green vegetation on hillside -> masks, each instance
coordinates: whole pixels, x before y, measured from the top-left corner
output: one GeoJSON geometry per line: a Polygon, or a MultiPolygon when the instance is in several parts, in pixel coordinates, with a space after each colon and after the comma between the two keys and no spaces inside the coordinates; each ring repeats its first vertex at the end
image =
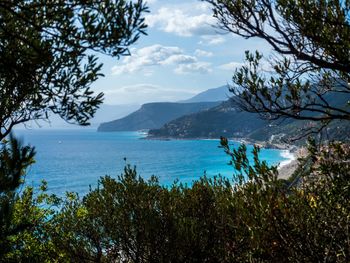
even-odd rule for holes
{"type": "MultiPolygon", "coordinates": [[[[241,138],[253,141],[267,141],[273,143],[289,143],[301,145],[304,144],[307,138],[303,134],[306,130],[317,128],[318,124],[314,121],[306,120],[296,120],[290,119],[282,121],[280,120],[266,120],[262,119],[256,114],[243,111],[239,109],[232,99],[205,111],[186,115],[178,118],[167,123],[158,129],[151,129],[149,132],[149,138],[174,138],[178,139],[185,138],[219,138],[223,136],[231,138],[241,138]]],[[[345,121],[334,121],[320,134],[321,140],[326,141],[337,140],[346,141],[350,141],[350,123],[345,121]]],[[[343,105],[347,97],[341,96],[331,98],[335,105],[343,105]]]]}
{"type": "Polygon", "coordinates": [[[267,122],[258,118],[258,116],[238,110],[233,104],[231,100],[224,102],[219,105],[208,110],[183,116],[167,123],[159,129],[154,129],[149,131],[149,137],[182,138],[220,138],[220,136],[233,137],[247,137],[252,132],[261,127],[265,126],[267,122]]]}
{"type": "Polygon", "coordinates": [[[99,126],[98,131],[104,132],[121,131],[135,131],[145,129],[154,129],[162,127],[166,123],[183,115],[189,114],[206,110],[219,104],[219,102],[209,102],[187,103],[180,103],[160,102],[158,103],[151,103],[145,104],[138,110],[134,112],[123,118],[109,122],[103,123],[99,126]]]}

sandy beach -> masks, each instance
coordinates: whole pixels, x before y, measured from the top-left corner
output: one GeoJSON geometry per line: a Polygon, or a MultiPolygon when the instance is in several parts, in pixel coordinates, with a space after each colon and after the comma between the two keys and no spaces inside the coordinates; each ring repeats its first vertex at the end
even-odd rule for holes
{"type": "Polygon", "coordinates": [[[288,179],[294,172],[297,168],[299,163],[298,159],[301,158],[305,157],[307,154],[307,150],[304,148],[298,148],[294,150],[286,150],[285,157],[289,158],[288,159],[288,160],[281,162],[278,168],[279,175],[278,178],[281,179],[288,179]]]}

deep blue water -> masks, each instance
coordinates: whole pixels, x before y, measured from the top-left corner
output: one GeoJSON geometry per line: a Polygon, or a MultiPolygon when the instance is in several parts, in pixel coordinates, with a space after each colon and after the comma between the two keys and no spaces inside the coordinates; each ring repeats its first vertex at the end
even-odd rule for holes
{"type": "MultiPolygon", "coordinates": [[[[34,130],[18,130],[14,133],[25,142],[37,148],[36,163],[30,168],[26,177],[26,184],[36,186],[44,179],[48,182],[49,191],[61,195],[68,191],[73,191],[84,195],[88,190],[90,185],[94,187],[100,177],[106,175],[117,176],[121,174],[126,163],[137,166],[138,173],[144,178],[148,178],[152,175],[158,176],[160,183],[167,185],[178,179],[182,182],[190,184],[194,180],[199,178],[206,172],[207,176],[213,176],[219,173],[227,177],[231,177],[233,173],[233,168],[227,164],[230,159],[219,146],[219,140],[148,140],[142,139],[142,134],[135,132],[100,133],[90,129],[64,130],[47,130],[38,129],[34,130]]],[[[261,151],[261,158],[271,164],[277,164],[285,159],[278,150],[267,149],[261,151]]],[[[248,146],[248,150],[252,150],[252,146],[248,146]]]]}

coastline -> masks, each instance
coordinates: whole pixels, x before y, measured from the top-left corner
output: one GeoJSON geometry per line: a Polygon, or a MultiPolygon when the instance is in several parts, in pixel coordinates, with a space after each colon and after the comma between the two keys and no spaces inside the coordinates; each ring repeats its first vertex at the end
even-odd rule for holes
{"type": "Polygon", "coordinates": [[[286,162],[281,162],[278,168],[278,173],[279,171],[278,177],[279,179],[283,179],[288,180],[293,174],[298,167],[299,163],[299,159],[307,156],[307,152],[306,148],[295,148],[295,150],[289,152],[290,155],[291,153],[290,159],[285,161],[286,162]]]}
{"type": "MultiPolygon", "coordinates": [[[[263,141],[258,141],[247,138],[243,138],[231,137],[229,140],[235,141],[241,143],[255,145],[259,146],[260,148],[271,149],[275,149],[282,150],[281,157],[285,158],[286,160],[281,161],[278,166],[278,179],[282,179],[286,180],[291,177],[297,168],[299,164],[298,158],[305,157],[306,153],[304,148],[301,148],[295,145],[284,143],[278,143],[263,141]]],[[[220,140],[220,138],[211,138],[205,137],[187,138],[165,137],[151,137],[147,136],[142,138],[148,140],[166,140],[164,141],[173,140],[220,140]]]]}
{"type": "Polygon", "coordinates": [[[242,143],[249,144],[253,144],[257,145],[262,148],[271,149],[275,149],[282,150],[281,157],[286,158],[286,160],[281,161],[277,167],[278,171],[278,179],[288,180],[291,177],[298,167],[299,163],[298,159],[306,156],[305,148],[301,148],[295,145],[284,143],[277,143],[261,141],[257,141],[249,139],[243,138],[238,139],[233,138],[233,139],[242,143]]]}
{"type": "MultiPolygon", "coordinates": [[[[242,144],[247,144],[260,146],[258,147],[262,148],[269,149],[274,149],[294,151],[298,149],[299,148],[295,145],[284,143],[280,143],[261,141],[246,138],[238,137],[227,137],[228,140],[238,142],[242,144]]],[[[172,137],[160,137],[150,136],[146,136],[139,139],[150,140],[158,140],[162,141],[163,140],[165,141],[174,140],[216,140],[220,141],[220,138],[204,137],[190,137],[186,138],[172,137]]]]}

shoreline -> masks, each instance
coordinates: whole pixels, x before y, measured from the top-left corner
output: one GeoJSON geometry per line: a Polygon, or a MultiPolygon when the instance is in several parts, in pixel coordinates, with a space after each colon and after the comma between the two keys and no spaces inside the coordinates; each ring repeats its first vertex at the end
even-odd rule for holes
{"type": "MultiPolygon", "coordinates": [[[[262,141],[258,141],[247,138],[242,138],[232,137],[227,139],[240,143],[245,144],[256,145],[260,147],[266,149],[275,149],[282,150],[281,155],[282,158],[287,159],[281,161],[278,165],[278,179],[282,179],[286,180],[290,178],[297,168],[299,164],[298,159],[303,157],[306,155],[304,147],[303,149],[295,145],[284,143],[275,143],[262,141]]],[[[141,139],[152,140],[166,140],[164,141],[174,140],[220,140],[220,138],[196,137],[198,138],[185,138],[163,137],[149,137],[147,136],[141,139]]]]}
{"type": "Polygon", "coordinates": [[[282,168],[289,165],[295,161],[297,160],[297,154],[295,152],[288,150],[283,150],[280,155],[284,158],[287,159],[280,162],[278,167],[281,168],[282,168]]]}
{"type": "MultiPolygon", "coordinates": [[[[293,152],[297,150],[299,148],[295,145],[284,143],[275,143],[264,141],[260,141],[246,138],[242,137],[227,137],[228,140],[234,141],[243,144],[256,145],[260,147],[260,148],[271,149],[288,150],[293,152]]],[[[203,140],[220,141],[220,138],[200,137],[190,137],[186,138],[172,137],[160,137],[146,136],[139,139],[150,140],[158,140],[162,141],[162,140],[166,141],[173,140],[203,140]]]]}
{"type": "Polygon", "coordinates": [[[290,160],[289,162],[282,165],[280,164],[277,169],[278,169],[278,179],[282,179],[287,180],[291,177],[296,170],[298,166],[298,160],[296,159],[292,159],[294,160],[290,160]]]}
{"type": "Polygon", "coordinates": [[[285,163],[281,162],[278,168],[278,178],[281,179],[288,180],[293,174],[298,167],[299,165],[299,159],[307,156],[307,152],[306,148],[302,147],[303,148],[297,148],[293,151],[290,151],[291,156],[290,160],[286,160],[285,163]]]}

